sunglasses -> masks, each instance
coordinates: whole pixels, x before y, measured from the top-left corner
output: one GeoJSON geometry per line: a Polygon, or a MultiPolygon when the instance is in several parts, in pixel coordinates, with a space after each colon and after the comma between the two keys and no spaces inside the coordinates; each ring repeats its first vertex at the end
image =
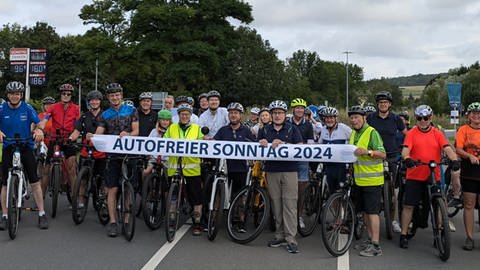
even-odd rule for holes
{"type": "Polygon", "coordinates": [[[66,92],[62,92],[61,95],[64,96],[70,96],[73,94],[66,92]]]}
{"type": "Polygon", "coordinates": [[[417,121],[422,121],[420,120],[428,121],[430,118],[430,116],[426,116],[420,117],[422,116],[418,116],[416,117],[417,121]]]}

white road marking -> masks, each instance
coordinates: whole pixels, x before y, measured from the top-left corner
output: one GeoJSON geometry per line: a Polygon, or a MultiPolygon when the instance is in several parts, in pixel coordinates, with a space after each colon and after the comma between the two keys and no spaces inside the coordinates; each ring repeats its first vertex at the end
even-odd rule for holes
{"type": "Polygon", "coordinates": [[[341,256],[340,255],[337,259],[337,269],[340,270],[349,270],[349,251],[346,252],[346,253],[341,256]]]}
{"type": "Polygon", "coordinates": [[[175,239],[171,243],[167,241],[152,257],[143,267],[142,270],[151,270],[155,269],[168,254],[181,239],[189,229],[192,226],[185,224],[176,232],[175,239]]]}

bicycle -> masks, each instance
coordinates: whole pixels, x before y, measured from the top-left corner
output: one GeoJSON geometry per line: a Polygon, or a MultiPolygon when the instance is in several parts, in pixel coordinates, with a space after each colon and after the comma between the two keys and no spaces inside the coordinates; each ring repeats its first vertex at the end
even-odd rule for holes
{"type": "Polygon", "coordinates": [[[218,233],[218,229],[222,219],[223,212],[228,211],[230,205],[230,201],[232,185],[231,183],[228,183],[226,161],[227,160],[223,159],[218,160],[214,170],[215,171],[210,200],[208,206],[207,238],[211,241],[213,241],[218,233]]]}
{"type": "Polygon", "coordinates": [[[384,161],[384,183],[382,187],[382,209],[384,216],[385,224],[385,228],[387,239],[391,240],[393,236],[392,215],[394,212],[394,206],[392,200],[394,193],[394,184],[393,186],[394,181],[393,172],[389,171],[388,161],[384,161]]]}
{"type": "Polygon", "coordinates": [[[163,221],[165,214],[165,206],[166,200],[165,195],[168,190],[168,178],[166,174],[166,167],[162,163],[156,162],[153,167],[152,172],[149,176],[147,176],[143,182],[142,196],[142,200],[141,202],[142,206],[143,218],[147,226],[152,230],[158,229],[163,221]]]}
{"type": "Polygon", "coordinates": [[[346,182],[339,183],[339,190],[332,194],[327,201],[324,208],[321,213],[322,229],[321,228],[323,242],[326,248],[331,255],[336,257],[342,255],[350,248],[354,234],[356,221],[356,215],[353,203],[351,198],[353,179],[351,173],[347,173],[346,182]]]}
{"type": "Polygon", "coordinates": [[[319,163],[315,172],[310,171],[310,175],[308,184],[305,189],[304,193],[305,193],[302,207],[303,211],[298,217],[299,221],[297,226],[299,234],[304,237],[311,235],[315,229],[320,220],[320,216],[323,208],[329,196],[328,185],[326,175],[323,169],[323,164],[319,163]],[[300,226],[300,218],[301,219],[305,227],[300,226]]]}
{"type": "Polygon", "coordinates": [[[74,223],[78,225],[83,222],[87,212],[90,194],[92,194],[92,203],[101,224],[105,225],[109,222],[108,209],[106,201],[106,195],[104,189],[104,181],[102,175],[94,175],[95,160],[93,156],[94,146],[88,143],[84,144],[78,143],[76,145],[80,147],[85,147],[87,150],[87,157],[82,158],[77,175],[76,186],[75,186],[72,198],[72,216],[74,223]]]}
{"type": "MultiPolygon", "coordinates": [[[[26,179],[21,160],[21,148],[26,146],[31,139],[32,138],[19,138],[19,136],[15,136],[14,138],[6,138],[4,140],[13,141],[14,153],[13,151],[12,166],[8,171],[7,186],[7,200],[6,198],[7,206],[7,226],[10,239],[15,239],[18,231],[18,225],[20,218],[23,202],[23,198],[28,196],[28,193],[26,179]]],[[[26,210],[36,210],[30,208],[26,210]]]]}
{"type": "Polygon", "coordinates": [[[258,237],[265,227],[269,219],[270,211],[270,201],[265,186],[261,184],[261,181],[266,181],[262,174],[258,174],[257,168],[250,166],[247,176],[247,182],[245,187],[238,192],[232,201],[228,210],[227,221],[227,231],[230,238],[235,242],[241,244],[249,243],[258,237]]]}

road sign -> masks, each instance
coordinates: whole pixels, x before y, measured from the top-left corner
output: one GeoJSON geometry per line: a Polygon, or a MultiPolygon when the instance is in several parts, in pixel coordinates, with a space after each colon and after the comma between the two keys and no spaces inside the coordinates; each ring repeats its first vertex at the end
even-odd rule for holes
{"type": "Polygon", "coordinates": [[[28,53],[28,48],[11,48],[10,51],[10,61],[27,61],[28,59],[29,54],[28,53]]]}
{"type": "Polygon", "coordinates": [[[461,103],[461,92],[462,84],[460,83],[448,83],[447,86],[448,95],[449,99],[449,103],[451,107],[455,108],[459,108],[461,103]]]}

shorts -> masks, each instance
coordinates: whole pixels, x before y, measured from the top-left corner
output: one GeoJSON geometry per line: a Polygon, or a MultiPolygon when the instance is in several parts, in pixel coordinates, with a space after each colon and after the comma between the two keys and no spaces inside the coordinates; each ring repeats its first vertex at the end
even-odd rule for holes
{"type": "Polygon", "coordinates": [[[305,182],[309,181],[309,162],[298,162],[297,168],[298,180],[300,182],[305,182]]]}
{"type": "MultiPolygon", "coordinates": [[[[119,187],[121,183],[122,177],[122,169],[123,157],[116,155],[111,159],[107,159],[105,173],[105,186],[108,188],[119,187]]],[[[130,182],[135,188],[137,183],[137,172],[132,178],[132,173],[137,171],[137,162],[142,162],[136,159],[130,159],[127,166],[128,170],[128,177],[130,182]]]]}
{"type": "Polygon", "coordinates": [[[382,186],[354,186],[354,198],[356,210],[358,212],[364,212],[372,215],[380,213],[381,208],[382,190],[382,186]]]}
{"type": "MultiPolygon", "coordinates": [[[[39,178],[37,174],[37,167],[36,160],[34,154],[34,150],[27,147],[22,147],[20,151],[21,157],[21,161],[23,166],[26,177],[31,184],[39,181],[39,178]]],[[[2,172],[3,176],[1,180],[3,186],[7,186],[8,174],[9,170],[12,166],[13,153],[15,149],[13,145],[11,145],[4,148],[2,154],[2,172]]]]}
{"type": "MultiPolygon", "coordinates": [[[[60,145],[60,150],[63,151],[65,159],[76,155],[78,150],[77,149],[76,147],[70,144],[71,145],[60,145]]],[[[47,162],[50,163],[50,159],[52,158],[53,152],[54,143],[52,142],[51,142],[48,147],[47,158],[47,162]]]]}
{"type": "Polygon", "coordinates": [[[202,179],[201,176],[185,176],[186,184],[187,199],[192,207],[198,205],[202,205],[203,201],[202,179]]]}
{"type": "Polygon", "coordinates": [[[480,181],[476,180],[467,179],[461,178],[461,183],[462,191],[465,192],[477,194],[480,194],[480,181]]]}
{"type": "Polygon", "coordinates": [[[409,180],[407,179],[405,186],[403,204],[409,206],[416,206],[422,203],[423,200],[428,196],[427,187],[427,181],[423,181],[409,180]]]}

